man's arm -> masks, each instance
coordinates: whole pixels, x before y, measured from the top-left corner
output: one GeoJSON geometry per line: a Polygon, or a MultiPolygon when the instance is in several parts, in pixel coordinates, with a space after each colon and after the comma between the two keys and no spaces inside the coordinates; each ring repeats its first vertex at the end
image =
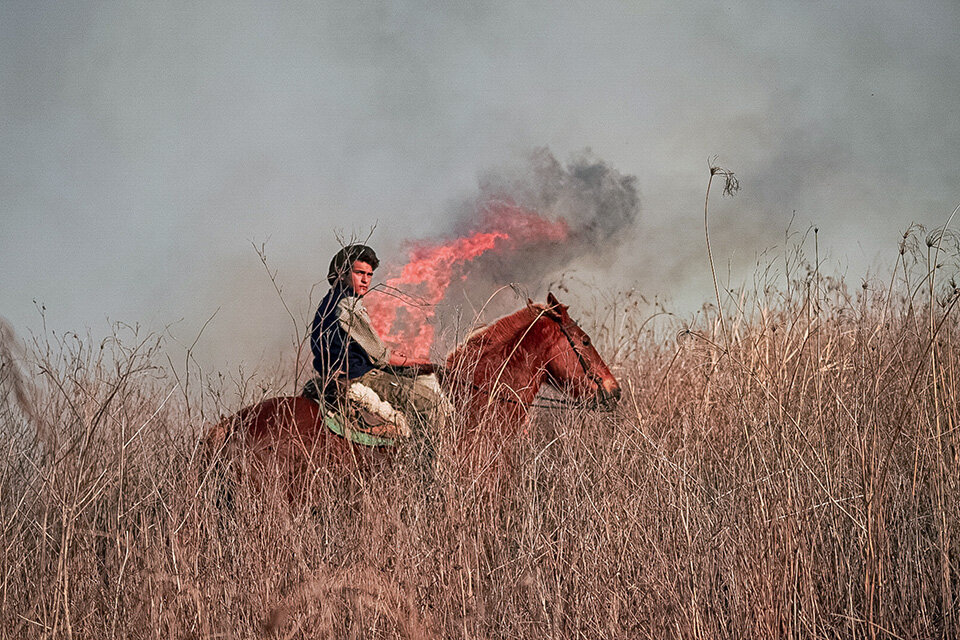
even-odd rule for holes
{"type": "Polygon", "coordinates": [[[351,339],[355,341],[366,353],[374,364],[380,367],[389,365],[393,354],[392,350],[385,345],[373,327],[368,314],[362,304],[357,298],[345,297],[338,302],[338,319],[341,327],[351,339]]]}
{"type": "Polygon", "coordinates": [[[393,351],[390,355],[388,362],[389,366],[413,369],[420,375],[425,375],[436,372],[437,366],[428,361],[410,358],[399,352],[393,351]]]}
{"type": "Polygon", "coordinates": [[[428,361],[419,359],[411,358],[400,352],[394,351],[385,345],[373,327],[369,316],[362,304],[355,298],[343,298],[339,304],[339,321],[344,330],[367,354],[378,367],[395,367],[415,370],[417,374],[424,375],[435,372],[438,367],[428,361]]]}

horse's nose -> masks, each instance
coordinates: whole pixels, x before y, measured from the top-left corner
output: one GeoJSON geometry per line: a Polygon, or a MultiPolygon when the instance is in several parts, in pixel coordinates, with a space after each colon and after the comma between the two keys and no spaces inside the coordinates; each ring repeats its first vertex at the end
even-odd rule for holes
{"type": "Polygon", "coordinates": [[[621,395],[621,391],[619,386],[615,380],[608,381],[605,381],[599,388],[599,392],[600,400],[606,408],[612,409],[617,405],[621,395]]]}

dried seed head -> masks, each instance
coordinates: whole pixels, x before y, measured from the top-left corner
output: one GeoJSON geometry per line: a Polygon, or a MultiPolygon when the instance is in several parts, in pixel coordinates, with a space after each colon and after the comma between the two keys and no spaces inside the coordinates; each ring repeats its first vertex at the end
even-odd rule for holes
{"type": "Polygon", "coordinates": [[[715,164],[719,156],[715,156],[708,161],[711,176],[716,175],[724,176],[725,181],[723,191],[723,195],[728,196],[733,196],[740,190],[740,184],[733,171],[725,169],[715,164]]]}

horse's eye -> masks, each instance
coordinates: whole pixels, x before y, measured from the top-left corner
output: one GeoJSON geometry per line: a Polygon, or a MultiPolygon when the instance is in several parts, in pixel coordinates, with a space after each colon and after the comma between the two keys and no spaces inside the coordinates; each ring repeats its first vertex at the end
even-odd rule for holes
{"type": "Polygon", "coordinates": [[[586,346],[590,346],[591,342],[590,338],[589,337],[585,337],[583,340],[583,345],[586,346]]]}

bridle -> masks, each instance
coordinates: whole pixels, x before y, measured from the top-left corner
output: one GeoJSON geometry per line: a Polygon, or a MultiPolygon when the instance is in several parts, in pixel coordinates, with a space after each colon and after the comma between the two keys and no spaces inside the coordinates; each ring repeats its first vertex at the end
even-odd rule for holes
{"type": "MultiPolygon", "coordinates": [[[[570,329],[577,326],[572,320],[568,323],[564,323],[561,317],[540,310],[539,317],[546,316],[555,323],[577,357],[579,363],[586,377],[597,386],[598,393],[604,394],[603,380],[588,364],[586,359],[570,334],[570,329]]],[[[555,409],[562,408],[575,408],[581,406],[580,402],[561,398],[543,397],[527,404],[511,397],[500,397],[497,401],[535,408],[555,409]]],[[[484,387],[471,382],[470,387],[475,391],[485,391],[484,387]]],[[[556,386],[560,386],[554,378],[547,371],[547,375],[556,386]]],[[[485,390],[489,393],[492,390],[485,390]]]]}
{"type": "MultiPolygon", "coordinates": [[[[561,318],[551,314],[543,314],[555,323],[577,357],[579,363],[586,377],[596,385],[599,393],[604,393],[603,380],[588,364],[586,359],[570,334],[570,328],[577,326],[572,320],[568,323],[564,323],[561,318]]],[[[579,402],[569,400],[565,398],[558,398],[542,397],[526,406],[530,407],[551,409],[576,407],[580,406],[579,402]]],[[[505,397],[500,401],[516,404],[524,404],[516,399],[505,397]]],[[[477,390],[477,385],[471,385],[477,390]]],[[[553,378],[548,372],[548,377],[553,378]]]]}
{"type": "Polygon", "coordinates": [[[597,385],[598,391],[603,389],[603,379],[589,367],[585,358],[570,334],[569,329],[576,326],[571,320],[569,324],[563,322],[561,318],[557,317],[552,314],[545,315],[556,323],[561,333],[567,340],[571,348],[576,355],[586,377],[597,385]]]}

